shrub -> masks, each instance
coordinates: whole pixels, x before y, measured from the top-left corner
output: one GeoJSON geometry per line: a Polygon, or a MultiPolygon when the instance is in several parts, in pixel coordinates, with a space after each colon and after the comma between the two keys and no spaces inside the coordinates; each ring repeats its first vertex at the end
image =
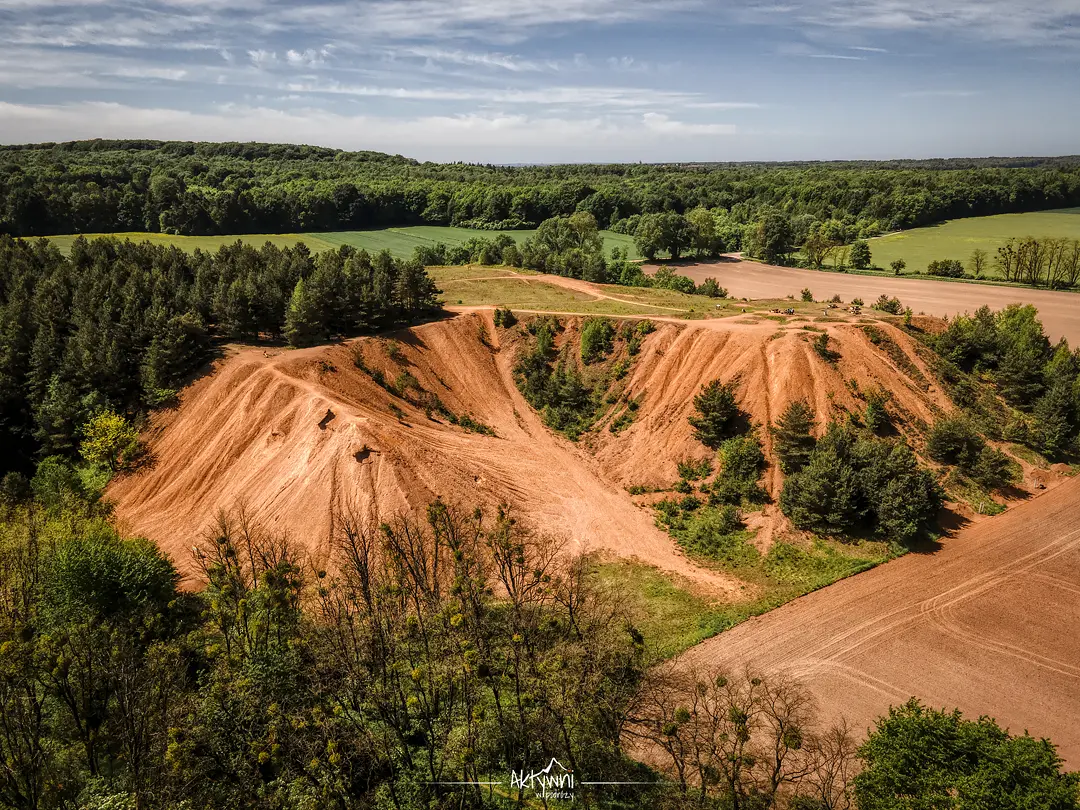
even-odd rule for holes
{"type": "Polygon", "coordinates": [[[401,371],[395,379],[394,387],[397,392],[403,395],[409,390],[415,390],[419,391],[423,389],[416,377],[407,371],[401,371]]]}
{"type": "Polygon", "coordinates": [[[970,472],[971,479],[988,490],[995,490],[1000,489],[1012,483],[1015,477],[1013,463],[1003,451],[990,446],[984,446],[970,472]]]}
{"type": "Polygon", "coordinates": [[[852,305],[860,307],[864,306],[864,302],[861,297],[857,297],[852,299],[852,305]]]}
{"type": "Polygon", "coordinates": [[[386,344],[386,352],[389,358],[394,362],[400,364],[406,364],[407,362],[400,343],[396,340],[391,339],[386,344]]]}
{"type": "Polygon", "coordinates": [[[138,453],[139,445],[137,432],[132,424],[122,416],[112,411],[102,411],[91,418],[82,429],[83,437],[80,447],[80,453],[89,464],[113,470],[123,468],[132,462],[138,453]]]}
{"type": "Polygon", "coordinates": [[[840,358],[840,354],[830,348],[830,339],[828,334],[823,332],[816,337],[813,342],[813,348],[817,355],[830,364],[836,364],[840,358]]]}
{"type": "Polygon", "coordinates": [[[805,288],[800,293],[802,302],[808,302],[812,303],[814,300],[813,294],[809,288],[805,288]]]}
{"type": "Polygon", "coordinates": [[[891,426],[891,421],[886,406],[891,399],[891,393],[877,386],[866,393],[866,406],[864,412],[864,421],[868,429],[876,433],[880,432],[891,426]]]}
{"type": "Polygon", "coordinates": [[[927,439],[927,452],[932,459],[949,464],[954,464],[966,469],[973,468],[985,446],[985,442],[969,421],[963,417],[946,417],[936,421],[929,432],[927,439]]]}
{"type": "Polygon", "coordinates": [[[706,384],[693,400],[696,415],[690,416],[689,421],[694,430],[694,437],[712,450],[719,448],[722,442],[737,432],[738,422],[743,415],[736,401],[734,382],[724,383],[717,379],[706,384]]]}
{"type": "Polygon", "coordinates": [[[677,462],[677,468],[680,478],[687,481],[695,481],[708,477],[712,471],[712,462],[709,458],[697,460],[688,458],[677,462]]]}
{"type": "Polygon", "coordinates": [[[906,267],[906,262],[902,259],[895,259],[890,264],[891,269],[894,271],[894,275],[901,275],[906,267]]]}
{"type": "Polygon", "coordinates": [[[703,295],[712,298],[726,298],[728,295],[728,290],[720,286],[716,280],[712,278],[707,278],[696,288],[695,293],[699,295],[703,295]]]}
{"type": "Polygon", "coordinates": [[[494,313],[493,319],[496,327],[508,328],[513,326],[518,322],[513,313],[507,306],[503,308],[497,308],[494,313]]]}
{"type": "Polygon", "coordinates": [[[746,502],[753,504],[767,501],[767,495],[758,483],[765,461],[758,437],[753,433],[724,441],[720,453],[721,469],[712,485],[713,501],[717,503],[736,505],[746,502]]]}
{"type": "Polygon", "coordinates": [[[953,278],[960,278],[964,275],[963,265],[959,260],[937,260],[931,261],[927,268],[927,273],[934,276],[953,278]]]}
{"type": "Polygon", "coordinates": [[[772,429],[776,450],[782,471],[786,474],[797,472],[807,463],[816,443],[813,435],[814,415],[809,405],[802,399],[790,403],[777,423],[772,429]]]}
{"type": "Polygon", "coordinates": [[[898,315],[903,311],[903,306],[899,299],[894,297],[890,297],[885,294],[881,294],[872,307],[879,311],[894,315],[898,315]]]}
{"type": "Polygon", "coordinates": [[[602,318],[591,318],[585,321],[582,331],[580,349],[581,359],[585,364],[589,364],[601,358],[611,351],[615,331],[610,321],[602,318]]]}

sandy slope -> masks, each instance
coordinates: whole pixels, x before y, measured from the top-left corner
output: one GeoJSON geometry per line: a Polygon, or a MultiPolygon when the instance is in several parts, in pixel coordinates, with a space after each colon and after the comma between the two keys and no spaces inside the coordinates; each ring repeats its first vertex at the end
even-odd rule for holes
{"type": "Polygon", "coordinates": [[[1080,767],[1080,587],[1080,479],[1074,479],[1001,515],[946,538],[943,549],[933,554],[913,554],[790,603],[697,646],[684,657],[685,664],[710,671],[749,665],[764,671],[787,670],[808,682],[829,716],[845,715],[861,730],[892,706],[914,695],[935,707],[958,707],[973,718],[986,713],[1014,731],[1052,738],[1071,768],[1080,767]]]}
{"type": "MultiPolygon", "coordinates": [[[[762,319],[731,319],[690,323],[663,323],[646,341],[626,386],[630,395],[644,397],[637,420],[617,436],[602,428],[586,446],[574,445],[546,429],[518,392],[512,379],[513,349],[500,350],[489,313],[472,313],[398,333],[405,362],[392,362],[382,338],[298,351],[237,350],[183,394],[179,409],[156,416],[149,443],[157,463],[151,469],[117,480],[110,489],[120,521],[164,546],[181,567],[188,567],[191,545],[219,511],[241,503],[303,542],[320,566],[327,560],[334,512],[350,504],[369,515],[421,510],[437,496],[462,505],[509,503],[526,523],[585,547],[633,557],[688,578],[721,599],[751,596],[750,588],[731,576],[694,566],[654,524],[651,510],[635,504],[625,489],[632,485],[667,486],[677,478],[676,461],[709,453],[693,439],[687,419],[700,386],[712,378],[739,379],[740,402],[754,423],[767,426],[793,398],[807,398],[821,416],[861,407],[852,391],[879,385],[894,391],[893,410],[900,424],[931,419],[935,410],[949,407],[941,392],[908,377],[852,323],[827,325],[841,360],[834,368],[817,356],[809,343],[816,333],[762,319]],[[493,427],[498,437],[469,433],[392,397],[353,364],[351,350],[360,346],[368,366],[381,369],[390,381],[405,368],[457,414],[468,414],[493,427]],[[401,421],[390,410],[392,401],[406,411],[401,421]]],[[[764,548],[785,522],[772,505],[754,524],[766,529],[758,538],[764,548]]],[[[766,485],[778,496],[781,481],[774,466],[767,474],[766,485]]],[[[901,331],[882,324],[888,332],[918,360],[901,331]]]]}
{"type": "MultiPolygon", "coordinates": [[[[399,333],[410,373],[458,414],[468,413],[496,429],[497,438],[470,433],[446,423],[428,420],[423,413],[399,401],[407,414],[401,422],[389,411],[390,396],[354,366],[347,346],[274,353],[245,348],[220,363],[216,371],[184,392],[179,410],[159,418],[150,445],[158,461],[153,469],[117,481],[110,489],[120,522],[160,543],[183,568],[194,540],[217,512],[243,501],[257,514],[306,543],[316,560],[325,563],[334,509],[350,502],[369,514],[421,509],[437,496],[462,505],[511,503],[521,519],[588,549],[606,549],[691,578],[719,597],[736,593],[742,585],[732,577],[694,567],[654,525],[651,512],[634,505],[625,491],[602,475],[596,462],[578,447],[546,430],[512,384],[510,353],[494,351],[479,341],[481,327],[495,340],[489,316],[469,315],[399,333]]],[[[391,380],[395,372],[382,352],[380,340],[363,341],[368,365],[384,365],[391,380]]]]}
{"type": "Polygon", "coordinates": [[[729,260],[677,267],[677,271],[699,282],[712,276],[736,298],[775,299],[793,295],[797,297],[802,289],[808,287],[819,301],[838,293],[846,302],[860,296],[869,304],[882,293],[897,297],[914,311],[942,317],[971,312],[985,304],[996,310],[1013,303],[1029,303],[1036,306],[1048,333],[1055,340],[1064,336],[1074,345],[1080,344],[1080,296],[1072,293],[981,284],[968,284],[925,279],[880,277],[826,272],[773,266],[729,258],[729,260]]]}

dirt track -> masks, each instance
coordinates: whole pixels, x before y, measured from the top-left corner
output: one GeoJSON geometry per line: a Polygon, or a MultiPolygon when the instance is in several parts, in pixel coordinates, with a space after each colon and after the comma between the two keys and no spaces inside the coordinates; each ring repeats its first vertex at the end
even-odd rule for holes
{"type": "Polygon", "coordinates": [[[846,301],[861,296],[868,305],[883,293],[897,297],[914,311],[939,316],[951,316],[973,311],[985,304],[996,310],[1013,303],[1029,303],[1035,305],[1051,339],[1066,337],[1073,346],[1080,344],[1080,294],[980,284],[970,284],[910,278],[891,278],[826,272],[780,267],[729,258],[725,261],[676,267],[677,272],[688,276],[698,283],[709,277],[715,278],[734,297],[756,299],[782,299],[789,295],[798,296],[802,288],[809,288],[819,301],[838,294],[846,301]]]}
{"type": "Polygon", "coordinates": [[[764,671],[786,670],[805,680],[818,697],[827,716],[846,715],[861,731],[877,716],[913,695],[936,707],[959,707],[971,718],[986,713],[1014,731],[1052,738],[1071,769],[1080,765],[1080,551],[1080,479],[1074,479],[1000,516],[946,538],[943,549],[933,554],[914,554],[807,596],[694,647],[683,659],[690,666],[711,670],[749,665],[764,671]]]}

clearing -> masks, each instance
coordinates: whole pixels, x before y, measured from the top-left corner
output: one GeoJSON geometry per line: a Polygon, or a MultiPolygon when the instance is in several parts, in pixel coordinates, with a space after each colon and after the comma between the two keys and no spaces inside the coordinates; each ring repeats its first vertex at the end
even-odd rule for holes
{"type": "Polygon", "coordinates": [[[940,224],[891,234],[869,240],[874,265],[885,268],[895,259],[904,259],[908,272],[924,272],[931,260],[954,259],[966,264],[973,251],[978,248],[986,251],[991,262],[987,272],[988,277],[997,277],[992,262],[998,247],[1002,246],[1011,238],[1021,239],[1027,237],[1080,239],[1080,207],[1037,212],[998,215],[951,220],[940,224]]]}

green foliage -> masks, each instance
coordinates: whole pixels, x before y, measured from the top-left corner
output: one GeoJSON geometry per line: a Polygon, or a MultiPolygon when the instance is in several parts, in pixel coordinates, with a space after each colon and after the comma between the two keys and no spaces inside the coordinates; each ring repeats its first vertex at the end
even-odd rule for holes
{"type": "Polygon", "coordinates": [[[805,467],[786,478],[780,501],[781,509],[796,527],[821,533],[843,535],[866,529],[895,542],[909,544],[932,530],[942,502],[942,494],[932,475],[920,466],[911,450],[902,441],[881,439],[868,434],[860,435],[851,428],[833,423],[817,443],[805,467]]]}
{"type": "Polygon", "coordinates": [[[957,260],[935,260],[930,262],[927,268],[927,274],[932,275],[950,278],[962,278],[964,274],[964,269],[962,263],[957,260]]]}
{"type": "Polygon", "coordinates": [[[878,298],[872,306],[879,311],[894,315],[899,315],[903,310],[903,306],[899,299],[895,297],[891,297],[883,293],[878,298]]]}
{"type": "Polygon", "coordinates": [[[148,539],[122,540],[105,524],[90,524],[87,531],[62,542],[43,560],[42,611],[51,626],[87,620],[96,621],[161,613],[175,597],[179,577],[171,562],[148,539]]]}
{"type": "Polygon", "coordinates": [[[961,416],[937,419],[927,435],[927,452],[932,459],[945,463],[957,465],[969,469],[973,467],[985,446],[985,441],[968,419],[961,416]]]}
{"type": "Polygon", "coordinates": [[[702,295],[712,298],[727,298],[728,294],[728,290],[720,285],[714,278],[706,278],[701,284],[696,287],[695,294],[702,295]]]}
{"type": "Polygon", "coordinates": [[[517,319],[509,308],[504,307],[502,308],[496,308],[493,318],[496,327],[505,328],[513,327],[517,323],[517,319]]]}
{"type": "Polygon", "coordinates": [[[854,242],[851,246],[849,257],[850,264],[854,269],[861,270],[868,269],[871,265],[871,251],[868,243],[861,239],[854,242]]]}
{"type": "Polygon", "coordinates": [[[830,338],[827,333],[823,332],[814,339],[812,343],[815,353],[823,360],[830,364],[835,365],[839,360],[841,355],[830,347],[830,338]]]}
{"type": "Polygon", "coordinates": [[[789,404],[772,430],[776,450],[782,471],[786,474],[792,474],[802,469],[811,457],[816,441],[813,435],[815,420],[813,412],[805,400],[795,400],[789,404]]]}
{"type": "Polygon", "coordinates": [[[886,407],[892,398],[891,393],[883,388],[875,387],[866,392],[865,396],[866,406],[863,413],[863,419],[867,429],[875,433],[880,433],[891,427],[891,420],[886,407]]]}
{"type": "Polygon", "coordinates": [[[615,330],[610,320],[603,318],[591,318],[586,320],[582,328],[580,348],[581,361],[587,365],[602,358],[612,350],[615,330]]]}
{"type": "Polygon", "coordinates": [[[717,379],[706,384],[693,399],[695,414],[689,417],[689,421],[694,430],[694,438],[712,449],[718,449],[723,441],[739,432],[743,427],[746,417],[739,407],[736,398],[736,381],[724,383],[717,379]]]}
{"type": "Polygon", "coordinates": [[[29,469],[32,460],[54,454],[75,455],[81,425],[103,410],[134,417],[152,407],[169,403],[189,377],[211,357],[211,338],[248,341],[285,336],[295,345],[312,344],[332,335],[361,333],[419,320],[437,309],[436,289],[421,265],[345,248],[313,256],[302,243],[283,250],[269,243],[260,249],[237,242],[211,254],[200,251],[190,254],[166,245],[104,239],[75,239],[66,258],[47,242],[28,243],[0,237],[0,439],[6,450],[0,469],[29,469]]]}
{"type": "Polygon", "coordinates": [[[904,270],[906,269],[906,262],[902,259],[898,259],[891,260],[890,266],[894,273],[894,275],[902,275],[904,270]]]}
{"type": "Polygon", "coordinates": [[[711,486],[710,503],[736,505],[765,503],[769,498],[758,482],[765,465],[765,458],[756,432],[752,432],[726,440],[721,446],[719,453],[720,469],[711,486]]]}
{"type": "Polygon", "coordinates": [[[111,411],[102,411],[95,415],[83,426],[80,453],[88,464],[114,470],[122,468],[131,463],[139,451],[138,433],[132,424],[122,416],[111,411]]]}
{"type": "Polygon", "coordinates": [[[677,468],[680,478],[686,481],[697,481],[708,477],[712,472],[713,466],[711,460],[707,458],[703,459],[696,459],[689,458],[677,462],[677,468]]]}
{"type": "Polygon", "coordinates": [[[814,299],[812,291],[808,288],[804,288],[800,293],[801,301],[811,303],[815,300],[814,299]]]}
{"type": "Polygon", "coordinates": [[[875,728],[858,752],[864,767],[854,780],[855,798],[861,810],[919,810],[923,808],[1056,808],[1070,810],[1080,807],[1080,775],[1063,773],[1061,760],[1050,741],[1008,734],[991,719],[965,720],[958,710],[951,712],[932,710],[913,698],[903,706],[890,708],[888,716],[877,721],[875,728]]]}

